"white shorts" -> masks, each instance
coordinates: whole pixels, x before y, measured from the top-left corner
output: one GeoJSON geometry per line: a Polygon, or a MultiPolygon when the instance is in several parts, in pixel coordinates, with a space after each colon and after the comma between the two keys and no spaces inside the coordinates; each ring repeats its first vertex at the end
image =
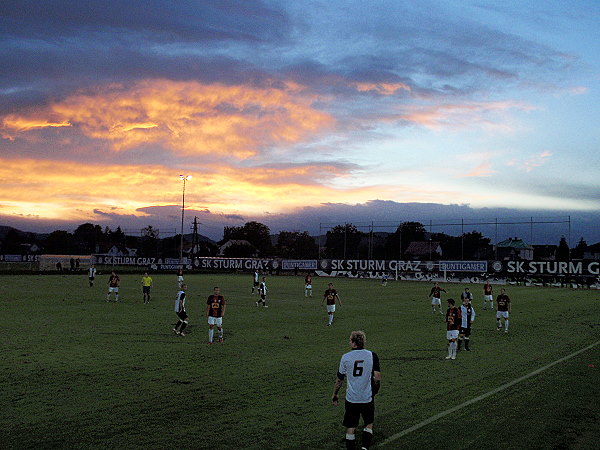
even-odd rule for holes
{"type": "Polygon", "coordinates": [[[447,339],[450,340],[457,339],[459,334],[459,330],[448,330],[447,333],[447,339]]]}
{"type": "Polygon", "coordinates": [[[497,311],[496,316],[497,319],[504,318],[504,319],[508,319],[509,317],[509,312],[507,311],[497,311]]]}
{"type": "Polygon", "coordinates": [[[334,313],[335,311],[335,306],[337,305],[333,304],[335,305],[327,305],[327,312],[330,313],[334,313]]]}
{"type": "Polygon", "coordinates": [[[117,287],[109,287],[108,290],[109,293],[113,293],[111,292],[117,293],[119,292],[119,288],[117,287]]]}
{"type": "Polygon", "coordinates": [[[493,295],[484,295],[484,302],[487,301],[493,302],[493,295]]]}
{"type": "Polygon", "coordinates": [[[217,317],[209,316],[208,319],[208,324],[211,325],[217,325],[217,327],[221,327],[222,325],[222,317],[217,317]]]}
{"type": "Polygon", "coordinates": [[[441,305],[441,300],[442,299],[438,298],[433,297],[432,300],[432,305],[441,305]]]}
{"type": "Polygon", "coordinates": [[[310,284],[306,284],[305,288],[308,290],[310,289],[310,290],[312,289],[312,285],[310,284]]]}

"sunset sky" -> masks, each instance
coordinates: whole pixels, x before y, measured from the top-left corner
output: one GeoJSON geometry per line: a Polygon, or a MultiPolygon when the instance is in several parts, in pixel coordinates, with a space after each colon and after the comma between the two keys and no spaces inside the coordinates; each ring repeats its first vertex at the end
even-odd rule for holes
{"type": "Polygon", "coordinates": [[[319,223],[385,221],[552,217],[573,217],[573,240],[581,235],[591,243],[600,241],[600,2],[593,0],[530,1],[398,1],[286,1],[282,0],[144,1],[4,0],[0,5],[0,223],[29,231],[71,230],[84,221],[134,231],[150,224],[169,233],[180,229],[182,185],[179,174],[194,176],[186,185],[186,218],[199,217],[202,233],[219,240],[224,227],[256,220],[271,226],[271,231],[290,230],[319,232],[319,223]]]}

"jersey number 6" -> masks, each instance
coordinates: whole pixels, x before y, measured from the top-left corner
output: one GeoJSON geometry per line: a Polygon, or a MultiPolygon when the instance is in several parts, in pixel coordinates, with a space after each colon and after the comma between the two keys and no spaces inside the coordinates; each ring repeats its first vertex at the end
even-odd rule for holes
{"type": "Polygon", "coordinates": [[[354,377],[358,377],[362,376],[364,368],[362,367],[362,363],[364,363],[364,360],[358,360],[354,362],[353,375],[354,377]]]}

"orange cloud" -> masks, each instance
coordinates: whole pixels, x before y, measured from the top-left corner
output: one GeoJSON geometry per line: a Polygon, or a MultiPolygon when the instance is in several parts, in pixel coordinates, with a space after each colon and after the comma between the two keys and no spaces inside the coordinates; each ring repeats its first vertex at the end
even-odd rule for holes
{"type": "Polygon", "coordinates": [[[464,177],[488,177],[497,172],[492,169],[490,162],[483,162],[476,167],[468,173],[461,176],[464,177]]]}
{"type": "Polygon", "coordinates": [[[380,83],[360,82],[350,83],[360,92],[374,92],[383,95],[391,95],[395,94],[399,90],[405,90],[410,92],[411,88],[407,85],[403,83],[380,83]]]}
{"type": "Polygon", "coordinates": [[[414,107],[407,112],[403,113],[396,117],[432,129],[440,129],[449,125],[456,126],[465,126],[476,124],[491,128],[502,129],[510,132],[510,127],[484,119],[483,116],[512,109],[517,109],[526,111],[536,109],[532,106],[519,102],[504,101],[506,102],[481,102],[461,104],[448,104],[414,107]]]}
{"type": "Polygon", "coordinates": [[[523,170],[526,172],[532,172],[536,168],[542,165],[546,162],[548,158],[552,156],[552,152],[548,151],[544,151],[539,154],[523,160],[514,159],[508,162],[507,165],[516,167],[518,169],[523,170]]]}
{"type": "Polygon", "coordinates": [[[97,92],[73,95],[33,113],[5,116],[2,120],[3,135],[13,139],[21,133],[38,128],[72,126],[88,137],[108,141],[114,150],[125,150],[149,143],[162,145],[177,153],[189,155],[220,154],[244,158],[254,155],[262,148],[287,143],[297,143],[331,127],[335,120],[329,115],[312,107],[317,97],[307,93],[297,84],[291,82],[281,87],[229,86],[217,83],[179,82],[164,80],[145,80],[130,86],[112,85],[99,88],[97,92]]]}

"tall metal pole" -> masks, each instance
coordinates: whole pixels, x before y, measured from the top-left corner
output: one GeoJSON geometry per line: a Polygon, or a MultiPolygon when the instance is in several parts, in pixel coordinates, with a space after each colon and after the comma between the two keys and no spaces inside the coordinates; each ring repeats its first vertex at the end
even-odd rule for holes
{"type": "Polygon", "coordinates": [[[180,252],[180,265],[183,269],[183,245],[184,237],[183,239],[184,227],[184,221],[185,199],[185,191],[186,181],[191,179],[193,177],[189,175],[178,175],[183,182],[182,198],[181,221],[181,229],[180,252]]]}

